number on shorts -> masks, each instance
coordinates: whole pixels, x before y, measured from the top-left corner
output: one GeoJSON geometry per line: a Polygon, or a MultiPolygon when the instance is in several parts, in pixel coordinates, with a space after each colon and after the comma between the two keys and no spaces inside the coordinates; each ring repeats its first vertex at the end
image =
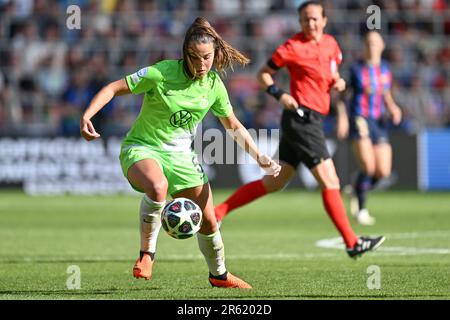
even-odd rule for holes
{"type": "Polygon", "coordinates": [[[192,158],[192,162],[195,167],[199,173],[205,174],[204,173],[204,171],[202,167],[198,161],[197,157],[195,154],[192,158]]]}

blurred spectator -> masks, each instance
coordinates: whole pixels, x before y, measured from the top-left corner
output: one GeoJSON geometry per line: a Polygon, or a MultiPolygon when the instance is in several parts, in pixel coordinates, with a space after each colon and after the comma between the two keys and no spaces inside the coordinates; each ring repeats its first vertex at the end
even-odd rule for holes
{"type": "Polygon", "coordinates": [[[25,18],[27,17],[33,12],[34,0],[17,0],[15,1],[14,2],[14,15],[17,17],[21,18],[25,18]]]}
{"type": "Polygon", "coordinates": [[[87,106],[94,94],[96,88],[93,87],[89,81],[89,76],[90,72],[87,67],[87,63],[84,63],[73,71],[69,84],[63,95],[63,103],[61,112],[60,129],[60,133],[65,136],[79,136],[79,122],[82,112],[87,106]]]}
{"type": "Polygon", "coordinates": [[[20,62],[17,66],[20,74],[28,76],[33,75],[39,83],[42,89],[51,96],[55,96],[62,92],[65,84],[65,56],[67,47],[60,37],[59,32],[59,25],[54,21],[48,21],[43,31],[44,35],[41,40],[38,33],[37,25],[31,21],[27,23],[23,26],[22,31],[16,34],[12,42],[15,54],[19,57],[20,62]]]}
{"type": "Polygon", "coordinates": [[[6,113],[6,96],[5,98],[6,92],[6,86],[5,79],[0,69],[0,123],[5,123],[7,118],[6,113]]]}
{"type": "Polygon", "coordinates": [[[422,128],[426,127],[431,128],[441,127],[445,125],[445,110],[441,98],[433,91],[426,89],[420,77],[416,75],[412,78],[409,86],[405,88],[395,88],[397,90],[398,101],[404,111],[404,122],[408,122],[407,128],[412,132],[417,132],[422,128]]]}

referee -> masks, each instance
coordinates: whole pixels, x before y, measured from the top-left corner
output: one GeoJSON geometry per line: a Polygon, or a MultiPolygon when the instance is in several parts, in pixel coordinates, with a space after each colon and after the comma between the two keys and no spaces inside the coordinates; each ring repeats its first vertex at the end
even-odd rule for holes
{"type": "Polygon", "coordinates": [[[335,39],[330,35],[323,33],[327,20],[322,4],[317,1],[308,1],[299,6],[298,10],[302,32],[298,33],[277,48],[268,62],[258,74],[258,80],[266,92],[278,100],[284,108],[281,122],[282,134],[278,152],[282,169],[277,177],[268,176],[240,187],[228,200],[214,208],[218,222],[229,212],[266,194],[280,190],[287,184],[294,175],[298,166],[302,162],[309,168],[320,186],[325,209],[344,240],[349,257],[355,258],[367,251],[375,249],[385,240],[383,236],[374,238],[358,237],[351,228],[340,193],[340,184],[333,161],[326,148],[325,137],[322,127],[322,117],[330,112],[330,90],[344,91],[346,82],[338,74],[338,66],[342,60],[342,53],[335,39]],[[287,67],[290,77],[290,94],[277,87],[273,79],[274,74],[282,67],[287,67]]]}

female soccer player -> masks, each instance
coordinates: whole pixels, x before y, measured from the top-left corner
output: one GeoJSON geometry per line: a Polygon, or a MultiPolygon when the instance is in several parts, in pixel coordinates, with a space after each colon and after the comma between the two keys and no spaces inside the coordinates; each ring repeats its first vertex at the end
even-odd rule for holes
{"type": "Polygon", "coordinates": [[[234,115],[225,86],[217,73],[210,70],[213,66],[220,72],[229,67],[236,62],[242,65],[248,64],[249,60],[223,40],[204,18],[197,18],[187,31],[183,46],[183,60],[166,60],[145,68],[120,80],[111,83],[102,89],[93,99],[81,119],[80,126],[82,136],[88,141],[99,137],[90,119],[115,96],[126,94],[145,94],[141,111],[137,119],[123,141],[120,156],[120,161],[124,175],[134,189],[144,193],[140,208],[140,225],[141,241],[140,256],[133,267],[133,273],[136,278],[150,279],[155,256],[157,237],[161,226],[160,215],[164,206],[167,192],[174,198],[184,197],[194,200],[203,210],[203,220],[201,228],[197,235],[199,247],[206,260],[209,270],[209,280],[212,286],[223,287],[252,288],[247,283],[228,272],[225,266],[224,247],[214,214],[213,199],[207,176],[203,171],[191,146],[197,126],[210,109],[244,149],[268,172],[277,176],[281,167],[267,156],[261,154],[248,132],[234,115]]]}
{"type": "Polygon", "coordinates": [[[363,225],[371,225],[375,224],[375,218],[370,215],[366,207],[367,192],[372,189],[378,180],[390,175],[392,164],[392,149],[388,137],[386,126],[386,111],[388,111],[395,125],[399,124],[402,116],[401,110],[394,101],[390,89],[392,81],[392,76],[388,65],[382,58],[382,53],[384,49],[384,42],[380,34],[374,30],[367,33],[364,39],[364,60],[352,65],[350,87],[353,93],[350,105],[350,138],[352,142],[352,147],[359,164],[360,171],[354,186],[354,194],[351,200],[351,211],[357,222],[363,225]]]}
{"type": "Polygon", "coordinates": [[[258,80],[267,93],[275,97],[284,107],[281,123],[282,134],[278,152],[282,168],[278,177],[266,177],[243,186],[224,202],[215,208],[218,222],[230,211],[269,193],[282,189],[295,174],[297,167],[301,161],[309,168],[322,189],[322,197],[325,209],[342,236],[349,256],[356,257],[367,251],[377,248],[385,240],[382,236],[374,238],[357,237],[351,228],[340,193],[340,183],[332,160],[326,147],[321,118],[329,112],[330,98],[330,89],[345,90],[345,82],[339,75],[337,67],[342,61],[341,51],[335,39],[331,36],[323,33],[327,20],[323,6],[318,1],[309,1],[302,4],[298,9],[302,30],[276,49],[271,58],[258,74],[258,80]],[[273,75],[285,65],[289,70],[291,95],[274,85],[273,75]]]}

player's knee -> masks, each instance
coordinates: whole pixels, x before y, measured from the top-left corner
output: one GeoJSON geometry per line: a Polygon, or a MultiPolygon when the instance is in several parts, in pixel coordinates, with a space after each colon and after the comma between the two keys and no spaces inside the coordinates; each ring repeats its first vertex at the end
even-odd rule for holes
{"type": "Polygon", "coordinates": [[[382,170],[377,170],[374,175],[376,178],[380,179],[388,177],[390,174],[391,173],[390,170],[386,169],[380,169],[382,170]]]}
{"type": "Polygon", "coordinates": [[[330,189],[340,189],[340,181],[338,177],[336,176],[337,177],[332,177],[329,179],[323,182],[321,186],[323,190],[330,189]]]}
{"type": "Polygon", "coordinates": [[[364,167],[362,168],[364,173],[368,176],[374,176],[376,173],[375,166],[366,164],[362,166],[364,167]]]}
{"type": "Polygon", "coordinates": [[[200,227],[200,232],[204,234],[211,234],[217,231],[218,230],[217,221],[214,215],[205,215],[204,213],[201,229],[200,227]]]}
{"type": "Polygon", "coordinates": [[[266,189],[267,193],[271,193],[276,192],[282,189],[282,185],[281,187],[280,184],[271,184],[270,186],[266,187],[266,189]]]}
{"type": "Polygon", "coordinates": [[[168,183],[166,179],[160,179],[162,180],[154,181],[148,181],[145,186],[144,191],[148,194],[152,196],[152,198],[157,199],[165,199],[167,194],[168,187],[168,183]]]}
{"type": "Polygon", "coordinates": [[[166,179],[163,179],[159,181],[155,183],[154,182],[153,188],[155,193],[159,196],[166,196],[168,188],[168,183],[166,179]]]}
{"type": "Polygon", "coordinates": [[[268,194],[269,193],[276,192],[282,190],[285,186],[286,185],[285,181],[277,180],[273,180],[268,183],[264,183],[265,188],[268,194]]]}

